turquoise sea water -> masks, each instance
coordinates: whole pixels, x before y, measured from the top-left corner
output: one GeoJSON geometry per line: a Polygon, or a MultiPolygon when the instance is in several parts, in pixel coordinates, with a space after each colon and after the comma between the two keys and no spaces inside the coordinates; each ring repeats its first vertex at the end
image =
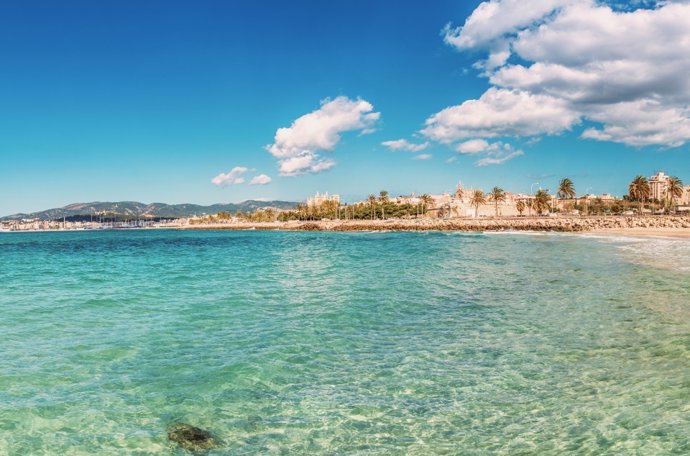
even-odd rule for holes
{"type": "Polygon", "coordinates": [[[690,241],[565,235],[494,234],[115,231],[108,232],[0,234],[0,455],[189,455],[166,439],[166,427],[180,420],[210,430],[222,444],[209,455],[435,455],[690,454],[690,241]]]}

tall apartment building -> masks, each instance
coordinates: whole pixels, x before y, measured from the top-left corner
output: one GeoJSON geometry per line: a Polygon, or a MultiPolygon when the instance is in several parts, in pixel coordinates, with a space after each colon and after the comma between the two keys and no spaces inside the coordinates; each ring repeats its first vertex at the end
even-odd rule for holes
{"type": "Polygon", "coordinates": [[[667,193],[668,182],[670,177],[663,172],[658,172],[657,174],[649,178],[648,182],[650,189],[650,198],[658,200],[665,200],[667,193]]]}

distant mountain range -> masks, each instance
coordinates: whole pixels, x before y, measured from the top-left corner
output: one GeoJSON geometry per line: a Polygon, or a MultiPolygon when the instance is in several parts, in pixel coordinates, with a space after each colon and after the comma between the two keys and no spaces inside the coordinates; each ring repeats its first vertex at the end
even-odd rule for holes
{"type": "Polygon", "coordinates": [[[102,202],[76,203],[61,207],[27,214],[23,213],[0,217],[0,220],[29,219],[49,220],[90,216],[146,218],[176,218],[207,214],[213,214],[223,211],[234,213],[238,211],[245,212],[252,212],[259,208],[267,208],[290,209],[295,207],[297,203],[285,201],[266,201],[249,200],[239,203],[215,204],[207,206],[192,204],[172,204],[156,203],[146,204],[138,202],[102,202]]]}

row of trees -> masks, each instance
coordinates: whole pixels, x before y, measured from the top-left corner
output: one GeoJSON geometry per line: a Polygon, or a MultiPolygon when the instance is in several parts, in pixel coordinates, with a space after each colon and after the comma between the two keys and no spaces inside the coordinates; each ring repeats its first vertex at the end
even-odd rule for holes
{"type": "MultiPolygon", "coordinates": [[[[494,202],[495,215],[498,216],[499,214],[498,204],[506,201],[506,192],[500,187],[496,186],[487,195],[481,190],[473,190],[469,196],[470,205],[475,208],[475,215],[478,214],[479,207],[490,202],[494,202]]],[[[463,194],[458,190],[456,197],[462,198],[463,194]]]]}
{"type": "MultiPolygon", "coordinates": [[[[475,215],[478,214],[479,207],[492,202],[494,206],[495,215],[499,216],[499,203],[506,202],[506,192],[500,187],[496,186],[490,192],[485,194],[482,190],[473,190],[469,198],[470,205],[475,208],[475,215]]],[[[520,215],[522,215],[527,208],[531,216],[533,211],[540,216],[546,213],[550,208],[551,197],[547,191],[540,189],[536,194],[534,199],[520,200],[516,203],[516,208],[520,215]]]]}
{"type": "Polygon", "coordinates": [[[284,221],[295,220],[348,219],[368,219],[405,218],[418,217],[427,213],[433,203],[433,199],[429,194],[420,195],[418,204],[408,203],[399,203],[391,199],[388,192],[384,190],[377,196],[370,194],[365,203],[361,203],[349,205],[341,205],[335,201],[327,201],[317,206],[304,204],[298,204],[295,210],[282,212],[278,216],[278,220],[284,221]]]}
{"type": "MultiPolygon", "coordinates": [[[[519,200],[516,204],[516,208],[519,214],[523,215],[526,209],[531,216],[533,212],[538,215],[542,215],[550,210],[554,212],[555,208],[551,206],[552,197],[547,190],[539,189],[533,199],[519,200]]],[[[475,210],[475,214],[477,214],[480,206],[493,202],[495,215],[499,216],[499,204],[506,201],[506,193],[501,187],[495,186],[490,192],[485,194],[482,190],[473,190],[469,198],[470,204],[475,210]]],[[[559,182],[558,198],[563,199],[571,199],[576,196],[575,187],[572,180],[568,178],[564,178],[559,182]]],[[[459,190],[455,196],[462,198],[464,194],[459,190]]]]}
{"type": "MultiPolygon", "coordinates": [[[[350,205],[341,205],[335,201],[327,201],[317,206],[304,204],[298,204],[295,210],[291,211],[276,212],[270,209],[259,211],[252,214],[237,213],[235,217],[252,222],[265,221],[273,221],[337,219],[368,219],[405,218],[418,217],[427,213],[433,204],[433,198],[428,194],[420,195],[418,204],[406,203],[398,203],[390,199],[389,193],[383,189],[378,196],[370,194],[366,202],[350,205]]],[[[501,187],[495,186],[490,192],[485,194],[482,190],[473,190],[469,197],[470,204],[478,214],[479,207],[489,203],[494,205],[495,216],[499,216],[499,204],[507,201],[506,193],[501,187]]],[[[539,215],[546,213],[550,208],[551,197],[547,191],[539,189],[533,200],[517,202],[517,209],[521,216],[526,209],[539,215]]],[[[563,179],[559,193],[565,196],[574,196],[574,187],[570,179],[563,179]]],[[[230,214],[221,213],[211,217],[213,221],[222,221],[230,218],[230,214]]],[[[462,189],[458,189],[455,194],[456,198],[463,199],[465,195],[462,189]]]]}
{"type": "Polygon", "coordinates": [[[278,220],[281,213],[270,208],[256,210],[255,212],[243,212],[239,211],[233,214],[229,212],[223,211],[212,215],[208,215],[190,220],[191,224],[225,223],[235,219],[251,222],[270,222],[278,220]]]}
{"type": "MultiPolygon", "coordinates": [[[[388,191],[381,191],[378,196],[370,194],[365,202],[349,205],[342,205],[335,201],[328,201],[318,205],[298,204],[295,210],[277,212],[271,209],[261,210],[254,213],[238,213],[233,216],[251,222],[301,220],[342,219],[364,219],[411,218],[426,214],[433,204],[433,199],[429,194],[420,195],[418,203],[399,203],[390,199],[388,191]]],[[[539,189],[533,198],[517,201],[516,208],[519,214],[523,215],[527,211],[529,215],[542,215],[550,211],[555,213],[559,210],[554,203],[556,198],[565,203],[566,210],[577,210],[582,213],[602,214],[609,213],[622,213],[630,208],[630,204],[639,203],[640,213],[647,202],[653,203],[649,181],[643,176],[636,176],[629,186],[629,195],[622,200],[605,202],[600,198],[577,200],[575,185],[569,177],[560,180],[555,199],[547,190],[539,189]]],[[[499,216],[499,205],[507,200],[506,192],[500,187],[495,186],[488,194],[481,190],[471,190],[468,199],[476,214],[482,205],[493,204],[495,216],[499,216]]],[[[667,185],[666,198],[662,203],[668,208],[673,207],[677,198],[683,197],[683,182],[678,177],[670,177],[667,185]]],[[[231,218],[231,214],[222,212],[213,216],[208,216],[206,222],[223,221],[231,218]]],[[[463,189],[458,189],[455,196],[463,200],[465,196],[463,189]]]]}

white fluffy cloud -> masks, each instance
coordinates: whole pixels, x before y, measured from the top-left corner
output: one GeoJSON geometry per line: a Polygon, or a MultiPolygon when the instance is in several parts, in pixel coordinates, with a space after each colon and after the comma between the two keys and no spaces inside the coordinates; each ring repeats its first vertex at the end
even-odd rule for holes
{"type": "Polygon", "coordinates": [[[480,4],[473,12],[462,27],[453,28],[447,25],[445,32],[445,39],[447,43],[462,49],[489,49],[493,47],[502,45],[507,36],[514,34],[531,25],[556,9],[569,4],[578,2],[575,0],[490,0],[480,4]]]}
{"type": "Polygon", "coordinates": [[[469,140],[457,145],[456,147],[456,151],[462,154],[470,154],[468,155],[476,154],[492,149],[499,147],[499,145],[495,143],[493,144],[488,143],[486,140],[480,139],[472,139],[474,140],[469,140]]]}
{"type": "Polygon", "coordinates": [[[266,185],[272,182],[272,178],[269,176],[265,174],[261,174],[252,178],[250,182],[250,185],[266,185]]]}
{"type": "Polygon", "coordinates": [[[413,160],[429,160],[433,157],[431,156],[433,155],[426,153],[422,154],[419,154],[413,157],[413,160]]]}
{"type": "Polygon", "coordinates": [[[618,142],[634,146],[656,145],[677,146],[690,142],[690,46],[690,2],[661,1],[650,8],[638,8],[639,2],[613,6],[593,0],[489,0],[478,6],[462,27],[445,29],[445,41],[460,50],[484,53],[485,57],[478,64],[493,86],[477,100],[469,100],[431,116],[423,133],[428,137],[441,142],[450,142],[472,137],[529,136],[560,133],[585,120],[598,124],[582,133],[584,138],[618,142]]]}
{"type": "Polygon", "coordinates": [[[360,99],[352,100],[346,97],[341,96],[332,100],[328,99],[322,101],[319,109],[304,115],[295,120],[290,127],[277,129],[273,144],[266,146],[266,150],[279,160],[280,175],[289,176],[307,173],[315,173],[329,169],[335,165],[334,160],[321,158],[320,152],[332,152],[339,142],[343,132],[360,130],[364,134],[372,132],[374,127],[381,114],[373,111],[373,107],[369,102],[360,99]]]}
{"type": "Polygon", "coordinates": [[[448,143],[470,137],[489,138],[503,136],[526,136],[558,133],[578,122],[579,114],[571,109],[566,101],[546,95],[534,94],[524,91],[490,88],[478,100],[467,100],[460,105],[449,107],[430,117],[426,122],[426,126],[421,133],[437,142],[448,143]]]}
{"type": "Polygon", "coordinates": [[[237,166],[227,173],[221,173],[213,178],[211,181],[213,184],[218,185],[241,184],[245,182],[243,176],[249,169],[245,167],[237,166]]]}
{"type": "Polygon", "coordinates": [[[428,148],[429,144],[430,143],[426,142],[419,144],[411,143],[403,138],[398,140],[385,141],[380,143],[391,150],[396,151],[400,150],[404,151],[415,152],[419,152],[428,148]]]}

